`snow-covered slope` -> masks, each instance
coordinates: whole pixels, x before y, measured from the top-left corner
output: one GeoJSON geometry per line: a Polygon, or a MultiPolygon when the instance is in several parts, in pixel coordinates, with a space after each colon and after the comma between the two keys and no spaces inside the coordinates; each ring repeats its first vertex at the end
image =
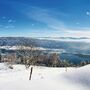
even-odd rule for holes
{"type": "Polygon", "coordinates": [[[30,69],[26,70],[24,65],[14,65],[14,69],[11,70],[7,68],[7,67],[3,65],[5,64],[0,64],[0,90],[90,90],[89,88],[90,84],[90,73],[89,68],[90,70],[90,65],[84,66],[86,67],[78,68],[68,68],[66,73],[65,68],[56,68],[40,67],[34,66],[34,68],[32,76],[32,80],[28,81],[30,70],[28,70],[30,69]],[[82,78],[85,78],[86,81],[81,83],[80,81],[82,81],[82,78]],[[84,84],[89,84],[87,85],[84,84]],[[77,82],[74,82],[75,81],[77,82]]]}
{"type": "Polygon", "coordinates": [[[66,79],[70,81],[74,84],[76,83],[79,84],[83,85],[85,87],[89,87],[90,89],[90,65],[86,65],[86,66],[73,70],[69,71],[71,72],[66,72],[68,73],[63,75],[66,79]]]}

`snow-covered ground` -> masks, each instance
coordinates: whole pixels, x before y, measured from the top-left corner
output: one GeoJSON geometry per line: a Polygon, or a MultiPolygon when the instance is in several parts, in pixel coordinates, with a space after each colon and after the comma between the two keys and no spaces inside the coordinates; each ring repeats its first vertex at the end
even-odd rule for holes
{"type": "Polygon", "coordinates": [[[0,90],[90,90],[90,65],[85,66],[80,68],[68,68],[66,73],[66,69],[64,68],[50,68],[46,67],[34,66],[34,68],[32,76],[32,80],[28,80],[29,78],[30,69],[25,69],[25,66],[23,65],[13,65],[14,69],[8,69],[5,64],[1,63],[0,66],[0,90]]]}

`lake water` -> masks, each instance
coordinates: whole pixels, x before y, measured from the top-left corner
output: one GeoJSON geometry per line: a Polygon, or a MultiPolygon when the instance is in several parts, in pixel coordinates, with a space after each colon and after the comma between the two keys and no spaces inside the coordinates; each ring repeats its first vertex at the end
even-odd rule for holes
{"type": "Polygon", "coordinates": [[[60,59],[63,60],[68,60],[68,61],[73,63],[76,64],[80,63],[82,61],[90,61],[90,57],[82,57],[78,55],[69,53],[63,53],[61,54],[60,55],[60,59]]]}

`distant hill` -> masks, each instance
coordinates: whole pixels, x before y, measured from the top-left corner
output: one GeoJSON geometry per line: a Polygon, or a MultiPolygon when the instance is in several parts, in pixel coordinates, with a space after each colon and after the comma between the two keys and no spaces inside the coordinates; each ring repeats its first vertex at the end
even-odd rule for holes
{"type": "MultiPolygon", "coordinates": [[[[38,38],[22,37],[0,37],[0,46],[6,46],[4,47],[9,46],[14,46],[26,44],[30,45],[34,45],[34,46],[43,48],[43,49],[47,51],[44,51],[49,53],[50,52],[60,53],[60,58],[63,60],[69,60],[69,61],[74,63],[78,63],[84,60],[85,61],[90,61],[90,42],[84,42],[80,41],[80,38],[79,41],[74,41],[74,40],[72,41],[68,40],[70,41],[65,40],[67,41],[64,40],[67,39],[67,38],[62,39],[63,40],[57,40],[53,38],[54,39],[50,38],[52,39],[44,38],[45,39],[38,38]]],[[[76,39],[78,40],[78,38],[76,39]]]]}
{"type": "Polygon", "coordinates": [[[90,54],[90,42],[81,42],[77,41],[79,42],[74,41],[76,42],[72,41],[66,41],[62,40],[62,41],[53,40],[49,40],[44,38],[44,39],[35,38],[23,37],[0,37],[0,46],[9,46],[22,45],[23,43],[27,43],[29,45],[35,45],[36,47],[40,47],[54,49],[63,49],[67,52],[72,53],[83,53],[90,54]]]}
{"type": "Polygon", "coordinates": [[[0,37],[0,46],[10,46],[21,45],[27,42],[28,44],[32,44],[37,41],[31,38],[19,37],[0,37]]]}

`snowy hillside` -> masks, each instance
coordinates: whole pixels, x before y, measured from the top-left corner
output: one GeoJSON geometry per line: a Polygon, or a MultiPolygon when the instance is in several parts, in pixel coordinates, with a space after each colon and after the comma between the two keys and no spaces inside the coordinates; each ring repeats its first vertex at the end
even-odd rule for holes
{"type": "Polygon", "coordinates": [[[30,69],[26,70],[24,65],[14,65],[14,69],[9,69],[5,66],[6,65],[2,63],[1,65],[0,63],[0,90],[90,90],[90,72],[89,68],[90,70],[90,65],[85,66],[80,68],[68,68],[66,73],[65,69],[66,70],[65,68],[53,68],[34,66],[34,68],[32,76],[32,80],[28,81],[30,70],[28,70],[30,69]]]}

